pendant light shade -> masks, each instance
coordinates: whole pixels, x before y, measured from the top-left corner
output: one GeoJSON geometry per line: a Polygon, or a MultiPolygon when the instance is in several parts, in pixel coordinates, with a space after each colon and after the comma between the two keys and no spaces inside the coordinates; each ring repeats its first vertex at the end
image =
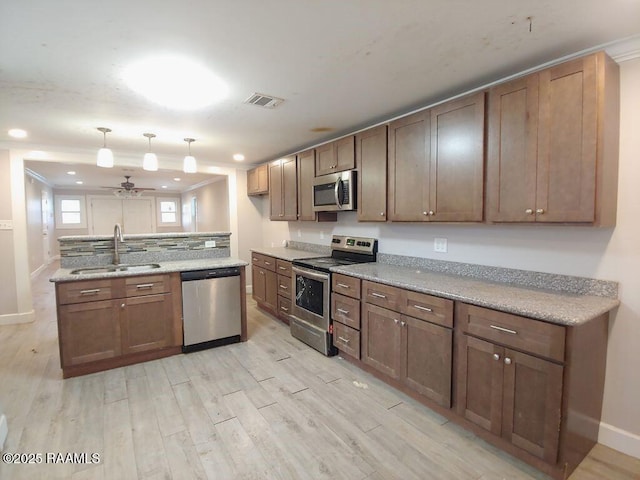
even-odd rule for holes
{"type": "Polygon", "coordinates": [[[144,155],[143,162],[143,169],[147,171],[158,171],[158,160],[156,155],[151,152],[151,139],[155,137],[156,135],[152,133],[145,133],[142,135],[148,138],[149,146],[149,151],[144,155]]]}
{"type": "Polygon", "coordinates": [[[97,166],[105,168],[112,168],[114,164],[113,154],[111,150],[106,147],[106,134],[112,131],[110,128],[99,127],[96,129],[103,133],[103,147],[99,149],[97,156],[97,166]]]}
{"type": "Polygon", "coordinates": [[[196,140],[192,138],[185,138],[184,141],[188,143],[188,155],[184,157],[183,168],[184,173],[193,173],[197,172],[197,165],[195,157],[191,156],[190,147],[191,143],[196,140]]]}

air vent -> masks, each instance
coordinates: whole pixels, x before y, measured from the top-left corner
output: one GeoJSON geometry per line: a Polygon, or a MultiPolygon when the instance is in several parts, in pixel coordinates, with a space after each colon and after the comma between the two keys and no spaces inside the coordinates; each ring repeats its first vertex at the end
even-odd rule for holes
{"type": "Polygon", "coordinates": [[[266,108],[274,108],[283,102],[284,102],[284,99],[269,95],[262,94],[258,93],[254,93],[248,98],[244,102],[244,103],[266,108]]]}

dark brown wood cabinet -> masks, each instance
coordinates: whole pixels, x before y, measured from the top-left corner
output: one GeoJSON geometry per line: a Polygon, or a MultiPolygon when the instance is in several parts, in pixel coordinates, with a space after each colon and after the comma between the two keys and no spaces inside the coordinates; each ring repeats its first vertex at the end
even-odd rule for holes
{"type": "Polygon", "coordinates": [[[488,165],[487,174],[488,220],[492,222],[524,222],[581,223],[608,226],[614,225],[616,208],[619,114],[619,75],[617,65],[603,51],[567,62],[492,88],[489,94],[488,165]]]}
{"type": "Polygon", "coordinates": [[[264,195],[269,193],[269,165],[264,164],[247,171],[247,195],[264,195]]]}
{"type": "Polygon", "coordinates": [[[364,303],[362,307],[362,313],[361,317],[362,327],[361,333],[362,337],[361,352],[363,362],[393,379],[399,379],[401,374],[401,343],[402,331],[400,325],[400,319],[401,315],[396,312],[370,304],[364,303]]]}
{"type": "Polygon", "coordinates": [[[318,176],[353,169],[356,167],[355,156],[355,149],[354,136],[349,136],[320,146],[315,149],[316,160],[315,175],[318,176]]]}
{"type": "Polygon", "coordinates": [[[315,155],[315,150],[311,149],[297,155],[297,163],[298,167],[297,180],[298,184],[297,187],[298,201],[297,199],[298,211],[297,218],[301,221],[337,221],[337,212],[313,212],[313,184],[315,177],[315,170],[316,166],[315,155]]]}
{"type": "Polygon", "coordinates": [[[387,220],[387,126],[383,125],[357,134],[355,138],[356,152],[356,160],[358,167],[358,208],[357,213],[358,221],[373,221],[378,222],[387,220]]]}
{"type": "Polygon", "coordinates": [[[281,318],[286,323],[288,323],[288,310],[290,307],[290,283],[291,267],[290,262],[285,262],[270,256],[253,252],[252,255],[252,295],[259,307],[281,318]]]}
{"type": "Polygon", "coordinates": [[[170,293],[139,296],[125,299],[121,306],[121,317],[120,322],[121,326],[122,354],[136,353],[164,348],[173,345],[173,337],[172,298],[170,293]]]}
{"type": "Polygon", "coordinates": [[[269,164],[269,177],[270,189],[269,193],[270,205],[270,219],[280,221],[290,221],[297,220],[298,211],[297,198],[297,164],[295,155],[274,161],[269,164]]]}
{"type": "Polygon", "coordinates": [[[360,306],[361,280],[356,278],[340,274],[332,274],[331,317],[334,321],[333,326],[334,330],[333,339],[333,345],[342,352],[356,359],[360,359],[361,355],[361,315],[360,306]]]}

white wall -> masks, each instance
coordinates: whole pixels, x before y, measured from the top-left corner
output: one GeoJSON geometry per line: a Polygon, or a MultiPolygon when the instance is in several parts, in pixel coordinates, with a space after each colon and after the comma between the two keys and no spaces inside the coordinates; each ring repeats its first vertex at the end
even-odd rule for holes
{"type": "Polygon", "coordinates": [[[622,305],[611,317],[606,380],[600,442],[640,458],[640,377],[635,370],[640,364],[640,227],[638,216],[640,209],[640,133],[640,58],[621,63],[621,120],[620,159],[617,227],[613,229],[559,226],[433,225],[388,223],[384,224],[358,223],[354,212],[339,213],[338,223],[286,222],[269,222],[267,201],[263,207],[263,234],[265,246],[276,245],[287,239],[327,245],[332,234],[350,234],[379,238],[379,252],[580,276],[618,281],[620,285],[619,295],[622,305]],[[448,253],[433,253],[433,237],[448,238],[448,253]]]}
{"type": "Polygon", "coordinates": [[[25,173],[25,194],[28,250],[29,260],[29,271],[32,275],[48,263],[53,250],[58,248],[53,248],[52,240],[57,244],[53,236],[53,228],[54,224],[53,215],[53,196],[51,187],[43,183],[37,179],[25,173]],[[43,223],[43,209],[42,204],[43,194],[46,195],[48,204],[50,208],[47,214],[48,219],[46,226],[43,223]],[[47,235],[43,235],[46,229],[47,235]]]}
{"type": "Polygon", "coordinates": [[[227,177],[223,177],[222,179],[182,194],[182,205],[190,205],[193,197],[197,198],[197,210],[196,227],[194,231],[191,227],[190,219],[183,215],[183,227],[185,231],[210,232],[219,231],[230,231],[230,226],[228,182],[227,177]]]}

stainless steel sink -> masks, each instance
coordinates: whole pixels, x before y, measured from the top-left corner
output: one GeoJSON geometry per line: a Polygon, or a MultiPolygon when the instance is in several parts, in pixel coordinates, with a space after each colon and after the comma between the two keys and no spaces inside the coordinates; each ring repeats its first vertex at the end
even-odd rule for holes
{"type": "Polygon", "coordinates": [[[134,272],[150,270],[160,268],[160,265],[156,263],[149,263],[147,264],[126,264],[102,266],[90,267],[86,267],[75,269],[70,272],[72,274],[87,274],[110,273],[120,271],[130,271],[134,272]]]}

